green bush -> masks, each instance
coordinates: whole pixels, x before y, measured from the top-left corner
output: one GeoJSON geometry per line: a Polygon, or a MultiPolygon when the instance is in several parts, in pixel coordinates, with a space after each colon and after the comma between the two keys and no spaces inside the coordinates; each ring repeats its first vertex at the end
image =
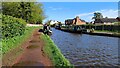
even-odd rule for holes
{"type": "Polygon", "coordinates": [[[11,50],[15,48],[20,46],[25,40],[29,39],[29,38],[32,34],[35,29],[38,28],[42,28],[40,27],[26,27],[25,30],[24,34],[20,36],[16,36],[12,38],[8,39],[2,39],[2,41],[0,41],[0,45],[2,42],[2,53],[3,55],[10,51],[11,50]]]}
{"type": "Polygon", "coordinates": [[[6,15],[2,15],[2,38],[4,39],[8,39],[13,37],[18,36],[23,34],[25,30],[26,22],[24,20],[20,19],[10,16],[6,15]]]}

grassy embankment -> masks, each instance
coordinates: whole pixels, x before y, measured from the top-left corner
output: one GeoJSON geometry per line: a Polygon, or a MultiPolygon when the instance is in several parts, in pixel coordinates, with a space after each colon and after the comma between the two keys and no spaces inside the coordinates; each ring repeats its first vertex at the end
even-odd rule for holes
{"type": "Polygon", "coordinates": [[[54,66],[59,66],[57,67],[62,66],[63,66],[71,68],[73,68],[73,64],[72,66],[69,61],[65,58],[61,52],[51,39],[48,35],[41,34],[43,35],[40,36],[43,41],[44,41],[45,45],[43,51],[44,49],[44,51],[52,61],[54,66]]]}
{"type": "Polygon", "coordinates": [[[32,33],[35,28],[40,28],[38,27],[26,27],[26,29],[23,35],[19,36],[16,36],[12,38],[8,39],[4,39],[0,42],[2,42],[2,53],[3,55],[10,51],[11,50],[19,46],[32,35],[32,33]]]}
{"type": "Polygon", "coordinates": [[[104,32],[115,33],[120,33],[119,31],[115,31],[103,30],[94,30],[97,32],[104,32]]]}
{"type": "Polygon", "coordinates": [[[98,32],[103,33],[112,33],[114,35],[120,36],[120,32],[116,31],[112,31],[102,30],[97,30],[93,31],[96,32],[100,33],[98,32]]]}

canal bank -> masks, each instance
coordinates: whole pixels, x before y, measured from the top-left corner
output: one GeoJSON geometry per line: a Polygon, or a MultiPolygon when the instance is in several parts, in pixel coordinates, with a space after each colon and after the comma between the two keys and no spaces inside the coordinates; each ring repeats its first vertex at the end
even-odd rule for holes
{"type": "Polygon", "coordinates": [[[39,32],[39,28],[35,29],[33,29],[35,30],[31,32],[31,36],[28,36],[31,38],[26,39],[24,43],[22,43],[19,47],[19,49],[18,48],[14,48],[13,50],[6,54],[7,55],[3,57],[3,64],[2,66],[6,68],[7,67],[9,68],[9,66],[13,68],[19,68],[19,67],[21,68],[21,66],[24,68],[28,67],[31,68],[36,67],[34,68],[38,67],[36,68],[41,67],[39,68],[43,67],[41,68],[46,67],[44,68],[50,67],[54,67],[56,68],[60,66],[64,66],[69,68],[73,68],[73,64],[72,66],[69,61],[65,58],[59,49],[53,42],[48,35],[44,35],[43,33],[39,32]],[[18,50],[23,50],[21,51],[23,52],[20,52],[19,56],[18,54],[18,50]],[[14,59],[12,58],[13,56],[14,58],[14,59]]]}
{"type": "Polygon", "coordinates": [[[48,35],[43,34],[40,36],[43,41],[44,41],[45,45],[43,49],[43,50],[49,57],[52,61],[53,62],[53,66],[57,67],[55,68],[59,67],[61,67],[65,66],[63,67],[73,68],[73,65],[66,59],[57,46],[57,45],[54,44],[54,43],[48,35]]]}
{"type": "Polygon", "coordinates": [[[104,36],[112,37],[116,37],[120,38],[120,33],[109,32],[99,31],[89,32],[85,31],[85,32],[81,30],[77,30],[75,31],[70,29],[62,28],[61,29],[57,29],[59,30],[72,33],[85,34],[93,35],[104,36]]]}
{"type": "Polygon", "coordinates": [[[116,37],[120,38],[120,34],[116,33],[108,32],[101,32],[103,31],[99,32],[96,32],[98,31],[92,33],[82,32],[84,34],[94,35],[103,36],[112,37],[116,37]]]}

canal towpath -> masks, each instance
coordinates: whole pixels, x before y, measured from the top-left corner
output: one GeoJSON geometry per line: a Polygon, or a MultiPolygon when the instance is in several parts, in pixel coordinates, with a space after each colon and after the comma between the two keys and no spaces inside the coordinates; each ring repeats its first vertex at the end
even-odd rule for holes
{"type": "MultiPolygon", "coordinates": [[[[18,57],[17,58],[12,64],[7,62],[7,61],[11,60],[10,59],[9,55],[13,55],[12,54],[11,52],[9,53],[11,54],[7,54],[3,60],[3,66],[7,66],[7,64],[8,64],[14,68],[16,68],[20,66],[26,66],[24,67],[29,66],[40,66],[44,67],[44,68],[48,66],[52,66],[52,62],[51,61],[48,57],[48,55],[47,57],[43,50],[44,45],[43,40],[40,39],[40,37],[41,33],[37,31],[40,29],[35,29],[35,30],[32,35],[30,39],[29,39],[25,42],[24,43],[22,46],[23,49],[24,47],[24,50],[22,54],[23,55],[21,55],[18,57]]],[[[14,50],[13,50],[14,52],[16,51],[14,50]]]]}

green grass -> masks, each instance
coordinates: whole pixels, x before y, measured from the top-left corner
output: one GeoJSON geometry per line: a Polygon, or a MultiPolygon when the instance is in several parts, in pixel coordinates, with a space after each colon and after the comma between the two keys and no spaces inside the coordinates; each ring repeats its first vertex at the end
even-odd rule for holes
{"type": "Polygon", "coordinates": [[[97,32],[107,32],[116,33],[120,33],[120,32],[116,31],[112,31],[104,30],[94,30],[97,32]]]}
{"type": "Polygon", "coordinates": [[[120,22],[114,22],[115,25],[120,25],[120,22]]]}
{"type": "Polygon", "coordinates": [[[95,32],[106,32],[111,33],[116,36],[120,36],[120,32],[115,31],[111,31],[103,30],[95,30],[95,32]]]}
{"type": "Polygon", "coordinates": [[[41,28],[39,27],[26,27],[26,29],[23,35],[14,37],[9,39],[2,39],[2,41],[0,41],[1,44],[2,42],[2,48],[1,46],[2,50],[2,53],[3,55],[10,51],[11,50],[19,46],[32,35],[33,30],[36,28],[41,28]]]}
{"type": "Polygon", "coordinates": [[[44,41],[45,45],[43,51],[44,49],[44,51],[52,61],[54,66],[58,66],[55,68],[59,68],[60,66],[64,66],[69,68],[73,68],[73,64],[72,66],[69,61],[65,58],[61,52],[51,39],[48,35],[41,34],[43,35],[40,36],[43,41],[44,41]]]}

